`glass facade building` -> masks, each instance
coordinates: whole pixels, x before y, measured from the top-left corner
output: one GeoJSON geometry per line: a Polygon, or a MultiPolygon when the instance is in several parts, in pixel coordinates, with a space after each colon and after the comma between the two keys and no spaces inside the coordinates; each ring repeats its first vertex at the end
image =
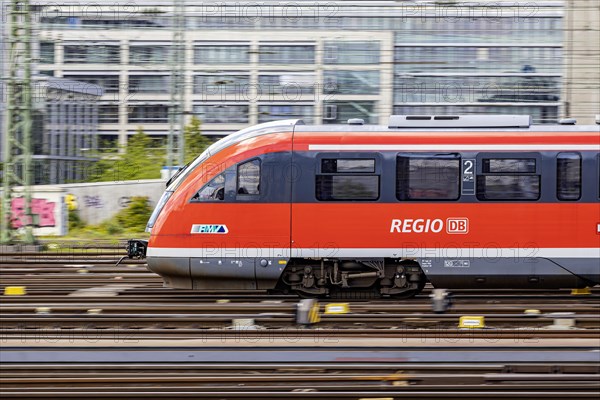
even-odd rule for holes
{"type": "Polygon", "coordinates": [[[318,124],[345,123],[348,118],[362,118],[368,123],[386,123],[390,114],[460,114],[483,113],[532,114],[535,123],[556,123],[561,114],[561,94],[563,78],[563,34],[564,0],[552,0],[533,3],[503,2],[467,2],[437,3],[428,1],[396,2],[377,2],[299,3],[227,1],[210,4],[188,0],[185,17],[185,49],[176,49],[172,46],[172,2],[157,2],[121,13],[99,6],[92,10],[65,2],[64,16],[60,10],[41,16],[40,68],[45,73],[100,85],[106,89],[99,106],[100,133],[109,139],[118,138],[122,144],[140,125],[150,135],[167,135],[170,98],[170,61],[174,50],[183,51],[185,62],[184,111],[202,119],[204,134],[222,136],[252,124],[286,118],[303,118],[305,122],[318,124]]]}

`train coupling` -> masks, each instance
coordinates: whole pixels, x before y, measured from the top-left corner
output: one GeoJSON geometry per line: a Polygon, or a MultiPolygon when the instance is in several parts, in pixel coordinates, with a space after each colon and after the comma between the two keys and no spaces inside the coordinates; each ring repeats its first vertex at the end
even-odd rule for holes
{"type": "Polygon", "coordinates": [[[126,249],[127,251],[127,255],[122,257],[115,266],[118,266],[125,258],[134,259],[141,259],[146,257],[146,253],[148,244],[148,240],[134,239],[130,239],[127,243],[126,249]]]}
{"type": "Polygon", "coordinates": [[[127,256],[131,259],[140,259],[146,257],[146,252],[148,244],[148,240],[132,239],[128,240],[127,247],[127,256]]]}

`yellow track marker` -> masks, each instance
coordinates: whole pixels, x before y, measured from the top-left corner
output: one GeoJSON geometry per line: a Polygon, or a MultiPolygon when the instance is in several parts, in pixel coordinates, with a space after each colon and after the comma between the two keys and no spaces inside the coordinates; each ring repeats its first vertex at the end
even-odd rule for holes
{"type": "Polygon", "coordinates": [[[541,311],[536,309],[528,309],[524,311],[524,314],[529,315],[537,315],[541,314],[541,311]]]}
{"type": "Polygon", "coordinates": [[[4,295],[7,296],[18,296],[25,295],[26,293],[26,287],[24,286],[6,286],[4,290],[4,295]]]}
{"type": "Polygon", "coordinates": [[[320,322],[321,318],[319,312],[319,303],[315,302],[312,308],[310,309],[309,314],[309,319],[310,323],[316,323],[320,322]]]}
{"type": "Polygon", "coordinates": [[[459,328],[477,329],[484,328],[485,326],[484,317],[482,316],[461,316],[459,320],[459,328]]]}
{"type": "Polygon", "coordinates": [[[350,312],[350,308],[348,303],[330,303],[325,306],[325,314],[346,314],[350,312]]]}
{"type": "Polygon", "coordinates": [[[572,289],[571,294],[572,295],[591,295],[591,291],[589,287],[585,287],[585,288],[572,289]]]}

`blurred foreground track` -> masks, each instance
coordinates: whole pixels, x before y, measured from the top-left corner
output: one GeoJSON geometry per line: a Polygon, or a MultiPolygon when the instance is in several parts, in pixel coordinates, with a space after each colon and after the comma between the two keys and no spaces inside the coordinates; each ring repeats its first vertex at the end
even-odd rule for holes
{"type": "Polygon", "coordinates": [[[480,340],[462,343],[425,345],[419,340],[383,340],[355,339],[341,340],[336,344],[326,344],[307,339],[291,345],[276,341],[224,346],[213,340],[204,341],[146,342],[136,345],[125,345],[103,340],[93,344],[75,341],[45,345],[24,346],[17,341],[5,341],[0,384],[3,399],[75,398],[98,399],[153,398],[309,398],[314,399],[397,398],[442,399],[476,398],[483,399],[596,398],[600,389],[600,363],[597,349],[590,340],[543,340],[536,343],[517,343],[510,341],[492,343],[480,340]]]}
{"type": "Polygon", "coordinates": [[[321,315],[321,322],[312,327],[295,325],[297,296],[269,295],[263,291],[197,291],[163,288],[161,278],[149,272],[142,261],[113,265],[122,253],[119,249],[92,249],[85,247],[66,255],[28,254],[0,258],[0,291],[12,286],[25,288],[26,295],[0,296],[0,398],[4,399],[192,399],[263,399],[276,398],[321,399],[565,399],[598,399],[600,395],[600,288],[594,288],[589,295],[571,296],[569,290],[458,290],[452,292],[453,305],[445,314],[432,314],[430,300],[431,286],[413,300],[350,301],[350,314],[321,315]],[[460,315],[484,315],[486,329],[458,329],[460,315]],[[558,318],[573,318],[574,328],[552,324],[558,318]],[[251,320],[251,325],[234,326],[234,319],[251,320]]]}

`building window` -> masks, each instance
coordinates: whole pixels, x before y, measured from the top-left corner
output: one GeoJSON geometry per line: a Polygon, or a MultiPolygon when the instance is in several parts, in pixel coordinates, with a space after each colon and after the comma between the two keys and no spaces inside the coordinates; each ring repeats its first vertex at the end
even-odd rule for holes
{"type": "Polygon", "coordinates": [[[259,62],[263,64],[314,64],[315,60],[315,47],[311,45],[261,45],[259,52],[259,62]]]}
{"type": "Polygon", "coordinates": [[[380,194],[379,181],[379,175],[375,173],[375,159],[325,158],[321,160],[320,173],[316,175],[316,198],[320,201],[374,201],[378,199],[380,194]]]}
{"type": "Polygon", "coordinates": [[[378,123],[378,117],[375,111],[376,102],[372,101],[347,101],[343,102],[324,102],[323,119],[325,124],[345,124],[349,118],[359,118],[364,120],[366,124],[378,123]]]}
{"type": "Polygon", "coordinates": [[[400,154],[397,158],[396,192],[398,200],[457,200],[459,197],[460,185],[460,156],[457,154],[437,155],[429,154],[400,154]]]}
{"type": "Polygon", "coordinates": [[[43,64],[54,64],[55,62],[55,46],[53,42],[41,42],[40,45],[40,63],[43,64]]]}
{"type": "Polygon", "coordinates": [[[88,64],[92,63],[103,64],[120,64],[120,47],[117,45],[64,45],[64,63],[79,63],[88,64]]]}
{"type": "Polygon", "coordinates": [[[134,105],[130,106],[129,110],[129,114],[128,123],[167,123],[169,118],[168,105],[156,104],[158,105],[134,105]]]}
{"type": "Polygon", "coordinates": [[[129,49],[129,64],[164,64],[169,62],[171,55],[171,50],[169,46],[147,46],[131,45],[129,49]]]}
{"type": "Polygon", "coordinates": [[[302,95],[309,95],[314,93],[314,90],[317,83],[314,73],[284,73],[259,75],[258,95],[274,95],[283,96],[287,101],[299,100],[302,95]]]}
{"type": "Polygon", "coordinates": [[[248,123],[249,107],[247,104],[224,104],[221,103],[217,104],[208,104],[194,105],[194,114],[200,118],[203,123],[220,124],[237,124],[248,123]]]}
{"type": "Polygon", "coordinates": [[[560,98],[560,78],[555,76],[500,76],[488,77],[475,75],[471,76],[418,76],[397,72],[395,76],[394,89],[394,100],[395,104],[406,103],[447,103],[451,106],[455,103],[504,103],[525,102],[529,103],[542,102],[558,102],[560,98]]]}
{"type": "Polygon", "coordinates": [[[238,165],[237,172],[237,195],[260,195],[260,159],[255,159],[238,165]]]}
{"type": "Polygon", "coordinates": [[[109,75],[105,74],[101,75],[82,75],[64,74],[63,78],[72,80],[77,81],[84,82],[100,86],[104,89],[104,94],[111,93],[118,93],[119,89],[119,75],[109,75]]]}
{"type": "Polygon", "coordinates": [[[98,107],[98,123],[107,124],[115,124],[119,123],[119,106],[111,104],[100,104],[98,107]]]}
{"type": "Polygon", "coordinates": [[[396,46],[394,53],[395,72],[408,73],[438,72],[442,73],[453,72],[476,72],[497,71],[526,74],[537,73],[560,73],[562,56],[560,47],[550,46],[532,48],[528,47],[509,46],[503,47],[482,47],[474,45],[470,47],[428,46],[421,47],[417,46],[396,46]]]}
{"type": "Polygon", "coordinates": [[[379,71],[360,71],[339,70],[335,71],[324,71],[324,81],[323,92],[326,94],[371,94],[375,95],[379,94],[379,71]]]}
{"type": "MultiPolygon", "coordinates": [[[[203,98],[210,96],[219,96],[220,99],[227,100],[229,95],[237,95],[242,94],[249,98],[250,86],[250,79],[249,75],[231,74],[212,74],[210,75],[198,75],[194,76],[194,86],[193,90],[194,94],[199,94],[203,95],[203,98]]],[[[239,100],[240,96],[230,97],[229,100],[239,100]]]]}
{"type": "Polygon", "coordinates": [[[477,175],[477,198],[480,200],[503,200],[512,201],[519,200],[534,201],[539,199],[540,195],[540,175],[536,174],[536,158],[484,158],[482,161],[482,175],[477,175]]]}
{"type": "Polygon", "coordinates": [[[169,93],[170,89],[170,77],[163,75],[130,75],[129,78],[129,93],[169,93]]]}
{"type": "Polygon", "coordinates": [[[557,198],[560,200],[579,200],[581,196],[581,181],[582,177],[581,172],[581,155],[578,153],[559,153],[557,156],[557,198]]]}
{"type": "Polygon", "coordinates": [[[258,110],[258,122],[261,123],[277,120],[294,119],[305,119],[307,121],[314,121],[314,107],[311,105],[285,104],[277,104],[275,105],[259,105],[258,110]]]}
{"type": "Polygon", "coordinates": [[[230,45],[225,44],[221,45],[198,45],[194,47],[194,64],[246,64],[250,62],[249,55],[250,47],[247,45],[230,45]]]}
{"type": "Polygon", "coordinates": [[[326,41],[324,47],[324,64],[379,64],[379,59],[380,45],[378,41],[358,42],[354,42],[326,41]]]}
{"type": "Polygon", "coordinates": [[[205,185],[193,196],[191,200],[192,202],[215,201],[223,201],[225,192],[225,173],[221,173],[214,178],[205,185]]]}

